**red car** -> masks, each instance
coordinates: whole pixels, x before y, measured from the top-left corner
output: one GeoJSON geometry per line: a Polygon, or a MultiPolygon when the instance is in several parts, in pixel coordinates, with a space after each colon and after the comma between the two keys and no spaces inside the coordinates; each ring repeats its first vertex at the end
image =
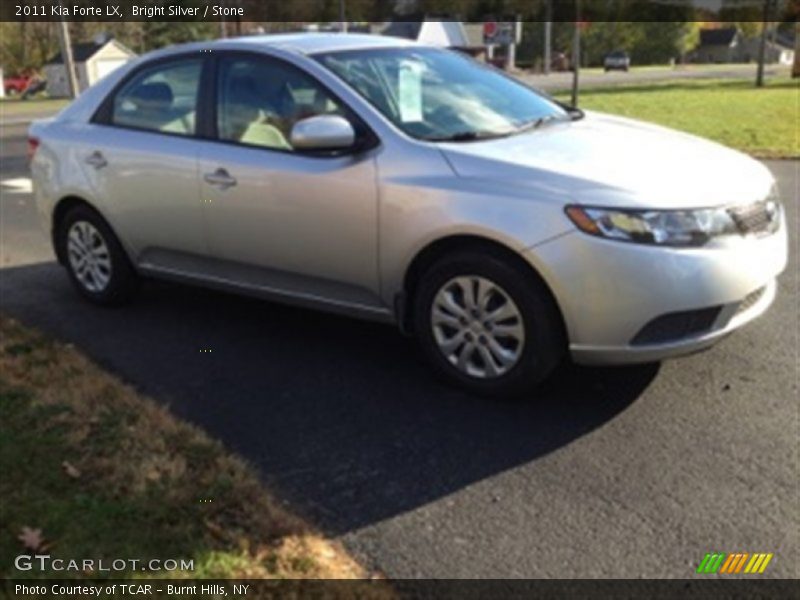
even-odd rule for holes
{"type": "Polygon", "coordinates": [[[16,95],[25,91],[31,83],[32,77],[25,75],[19,75],[15,76],[4,78],[3,83],[6,95],[16,95]]]}

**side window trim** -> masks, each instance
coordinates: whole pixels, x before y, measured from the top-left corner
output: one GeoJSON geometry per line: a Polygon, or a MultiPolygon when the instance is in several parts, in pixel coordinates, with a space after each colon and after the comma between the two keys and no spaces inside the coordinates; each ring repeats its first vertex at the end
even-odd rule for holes
{"type": "Polygon", "coordinates": [[[136,67],[116,84],[100,104],[90,119],[90,123],[127,130],[186,139],[195,139],[205,137],[200,133],[208,131],[206,121],[208,113],[206,84],[209,76],[210,61],[208,56],[197,57],[198,51],[170,55],[146,62],[136,67]],[[195,122],[195,131],[191,134],[184,134],[119,124],[113,122],[113,114],[116,97],[132,81],[144,72],[160,66],[183,62],[190,59],[199,60],[201,67],[198,88],[195,122]]]}
{"type": "Polygon", "coordinates": [[[334,158],[368,151],[380,145],[380,139],[364,120],[337,94],[327,85],[307,70],[281,57],[269,54],[245,50],[226,50],[214,54],[207,68],[212,72],[208,80],[214,84],[203,94],[210,106],[206,114],[205,133],[204,139],[223,144],[268,152],[274,152],[301,157],[322,158],[334,158]],[[345,115],[353,124],[356,131],[357,139],[361,138],[363,142],[352,149],[334,152],[301,151],[253,145],[220,138],[218,128],[219,99],[220,71],[224,60],[230,60],[235,58],[248,59],[281,65],[299,72],[307,77],[341,107],[345,115]]]}

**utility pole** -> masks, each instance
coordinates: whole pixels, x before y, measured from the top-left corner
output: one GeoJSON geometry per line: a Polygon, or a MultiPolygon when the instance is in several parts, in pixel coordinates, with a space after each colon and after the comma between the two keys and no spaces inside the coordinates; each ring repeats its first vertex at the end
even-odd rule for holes
{"type": "Polygon", "coordinates": [[[758,61],[756,83],[756,87],[763,87],[764,83],[764,73],[766,54],[766,46],[771,5],[771,0],[764,0],[764,4],[762,28],[761,36],[759,46],[758,61]]]}
{"type": "Polygon", "coordinates": [[[580,0],[575,0],[575,19],[572,58],[573,75],[572,90],[572,96],[571,101],[573,107],[577,108],[578,104],[579,73],[580,67],[581,39],[580,4],[580,0]]]}
{"type": "Polygon", "coordinates": [[[219,36],[221,39],[227,37],[227,33],[225,13],[225,0],[221,0],[220,4],[223,9],[220,14],[219,27],[219,36]]]}
{"type": "Polygon", "coordinates": [[[69,91],[71,98],[76,98],[79,92],[75,69],[70,36],[67,24],[62,16],[58,23],[58,33],[62,59],[64,64],[69,91]]]}
{"type": "Polygon", "coordinates": [[[339,0],[340,24],[340,29],[342,33],[348,33],[348,24],[346,19],[346,15],[345,0],[339,0]]]}
{"type": "Polygon", "coordinates": [[[549,74],[550,72],[552,59],[551,55],[552,39],[552,0],[547,0],[546,7],[546,20],[544,24],[544,33],[543,74],[549,74]]]}
{"type": "Polygon", "coordinates": [[[506,69],[509,71],[513,71],[516,66],[516,54],[517,44],[522,40],[522,24],[520,16],[516,14],[512,32],[513,36],[511,41],[507,48],[506,65],[506,69]]]}

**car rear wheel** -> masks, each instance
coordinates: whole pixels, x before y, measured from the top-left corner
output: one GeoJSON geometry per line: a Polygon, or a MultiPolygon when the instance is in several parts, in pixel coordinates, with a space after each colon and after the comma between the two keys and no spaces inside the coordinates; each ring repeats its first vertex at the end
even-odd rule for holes
{"type": "Polygon", "coordinates": [[[131,298],[138,288],[139,279],[117,237],[102,217],[88,206],[77,206],[69,211],[59,225],[57,233],[57,247],[60,255],[63,259],[71,280],[77,289],[84,297],[97,304],[104,305],[116,305],[124,303],[131,298]]]}
{"type": "Polygon", "coordinates": [[[423,351],[436,370],[448,380],[473,393],[496,397],[519,397],[530,395],[561,361],[566,350],[560,315],[547,289],[535,276],[501,258],[476,252],[464,252],[437,262],[423,276],[416,294],[414,312],[414,328],[423,351]]]}

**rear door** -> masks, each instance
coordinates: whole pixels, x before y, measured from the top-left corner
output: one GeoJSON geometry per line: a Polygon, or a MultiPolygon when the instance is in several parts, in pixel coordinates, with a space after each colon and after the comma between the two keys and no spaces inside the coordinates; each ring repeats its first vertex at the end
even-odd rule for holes
{"type": "Polygon", "coordinates": [[[163,60],[140,68],[123,82],[101,108],[82,143],[80,165],[94,189],[103,211],[127,246],[136,262],[145,266],[174,269],[182,269],[196,262],[196,257],[207,254],[208,249],[198,189],[198,141],[196,133],[205,58],[195,54],[163,60]]]}

